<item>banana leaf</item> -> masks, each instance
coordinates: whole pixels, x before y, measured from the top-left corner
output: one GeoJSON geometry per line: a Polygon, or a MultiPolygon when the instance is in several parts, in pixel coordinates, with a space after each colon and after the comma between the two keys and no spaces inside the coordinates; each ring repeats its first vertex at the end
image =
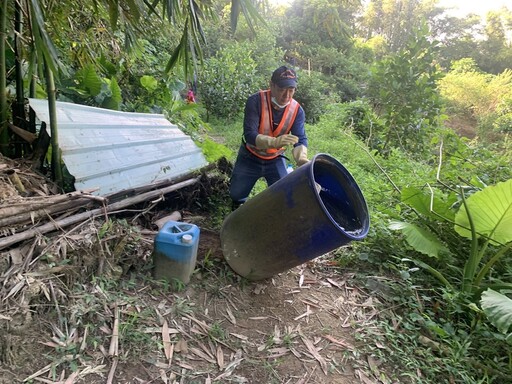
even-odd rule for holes
{"type": "Polygon", "coordinates": [[[488,289],[482,293],[481,302],[482,309],[491,323],[503,334],[507,334],[512,327],[512,299],[502,294],[491,289],[488,289]]]}
{"type": "MultiPolygon", "coordinates": [[[[490,240],[492,244],[499,245],[507,244],[512,241],[512,179],[486,188],[474,194],[467,199],[467,208],[471,215],[475,228],[475,232],[480,236],[485,236],[490,240]]],[[[459,235],[471,239],[472,235],[468,215],[465,206],[462,206],[455,216],[455,230],[459,235]]]]}

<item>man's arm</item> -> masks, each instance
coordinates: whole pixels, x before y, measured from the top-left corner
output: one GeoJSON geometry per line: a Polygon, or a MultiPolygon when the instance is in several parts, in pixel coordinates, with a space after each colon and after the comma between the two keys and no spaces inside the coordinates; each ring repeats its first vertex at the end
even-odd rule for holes
{"type": "Polygon", "coordinates": [[[303,146],[308,147],[308,139],[305,130],[305,113],[302,107],[300,107],[294,122],[291,129],[291,133],[299,138],[299,139],[298,143],[294,145],[296,147],[300,145],[305,145],[303,146]]]}
{"type": "Polygon", "coordinates": [[[243,133],[246,144],[247,143],[254,145],[256,144],[256,137],[259,133],[260,108],[259,103],[260,105],[259,94],[257,93],[252,95],[248,98],[246,102],[244,114],[243,133]]]}
{"type": "Polygon", "coordinates": [[[297,115],[291,130],[291,133],[299,138],[298,143],[293,146],[292,154],[297,165],[300,166],[309,162],[308,157],[308,153],[307,149],[308,145],[308,141],[307,136],[305,130],[305,112],[301,106],[297,115]]]}

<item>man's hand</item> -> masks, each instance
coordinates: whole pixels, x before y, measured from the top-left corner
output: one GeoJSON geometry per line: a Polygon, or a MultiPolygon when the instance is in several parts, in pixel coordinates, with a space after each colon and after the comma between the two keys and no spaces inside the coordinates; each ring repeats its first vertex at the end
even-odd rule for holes
{"type": "Polygon", "coordinates": [[[298,142],[298,137],[290,134],[283,135],[281,136],[275,137],[259,134],[256,138],[255,144],[258,149],[279,148],[288,145],[292,145],[298,142]]]}
{"type": "Polygon", "coordinates": [[[292,153],[297,165],[300,166],[309,162],[309,160],[307,157],[307,149],[308,148],[303,145],[296,146],[298,147],[293,148],[292,153]]]}

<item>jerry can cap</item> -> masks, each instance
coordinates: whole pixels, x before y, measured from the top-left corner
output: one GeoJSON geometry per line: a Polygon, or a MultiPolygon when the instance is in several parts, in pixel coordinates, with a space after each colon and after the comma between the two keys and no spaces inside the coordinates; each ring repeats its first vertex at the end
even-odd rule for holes
{"type": "Polygon", "coordinates": [[[185,243],[191,243],[193,238],[192,235],[188,234],[186,234],[182,236],[182,242],[185,243]]]}

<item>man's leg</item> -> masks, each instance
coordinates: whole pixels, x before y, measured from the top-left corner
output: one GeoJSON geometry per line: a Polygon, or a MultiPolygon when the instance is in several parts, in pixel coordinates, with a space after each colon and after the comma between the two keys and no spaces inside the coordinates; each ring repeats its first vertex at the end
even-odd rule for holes
{"type": "Polygon", "coordinates": [[[245,202],[256,182],[262,175],[261,166],[258,161],[253,160],[244,148],[241,148],[238,154],[232,174],[230,182],[230,196],[234,203],[233,205],[237,207],[245,202]]]}
{"type": "Polygon", "coordinates": [[[270,161],[265,165],[264,176],[267,182],[268,187],[273,184],[288,174],[286,167],[286,161],[284,157],[279,157],[270,161]]]}

